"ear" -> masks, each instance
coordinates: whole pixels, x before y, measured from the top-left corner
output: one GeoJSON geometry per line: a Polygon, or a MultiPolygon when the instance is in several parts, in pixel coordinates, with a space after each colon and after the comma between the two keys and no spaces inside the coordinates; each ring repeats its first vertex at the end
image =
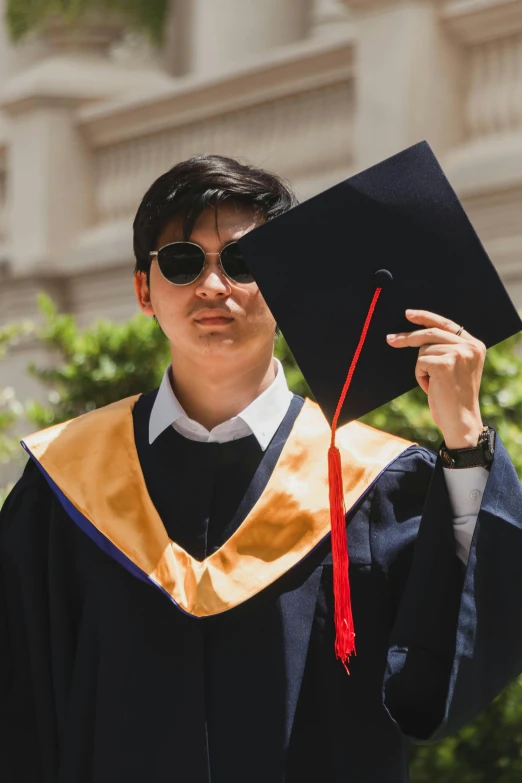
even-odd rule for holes
{"type": "Polygon", "coordinates": [[[154,310],[151,301],[149,284],[147,282],[147,276],[145,272],[136,272],[134,276],[134,288],[138,304],[142,313],[148,316],[154,316],[154,310]]]}

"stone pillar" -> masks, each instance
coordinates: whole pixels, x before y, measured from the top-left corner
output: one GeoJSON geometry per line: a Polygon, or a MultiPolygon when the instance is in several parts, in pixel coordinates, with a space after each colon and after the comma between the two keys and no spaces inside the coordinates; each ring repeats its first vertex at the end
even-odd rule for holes
{"type": "Polygon", "coordinates": [[[309,21],[308,0],[229,0],[178,0],[175,14],[185,27],[185,31],[177,31],[184,37],[186,50],[184,71],[210,75],[246,65],[271,49],[306,38],[309,21]]]}
{"type": "Polygon", "coordinates": [[[64,262],[62,256],[72,241],[92,220],[89,150],[75,128],[74,111],[77,105],[72,99],[48,98],[42,102],[33,100],[14,106],[3,106],[9,112],[11,199],[9,231],[11,237],[10,260],[16,272],[21,273],[43,267],[52,268],[64,262]]]}
{"type": "Polygon", "coordinates": [[[88,28],[82,31],[81,49],[68,51],[63,38],[66,31],[53,30],[53,39],[60,38],[59,51],[31,67],[16,73],[7,81],[0,93],[0,109],[4,115],[7,138],[7,168],[9,180],[9,208],[6,217],[6,232],[9,238],[9,263],[16,275],[36,274],[43,269],[48,273],[67,267],[70,246],[94,220],[91,151],[77,124],[77,109],[86,104],[127,94],[133,89],[155,89],[169,79],[154,69],[138,71],[114,63],[101,51],[100,34],[105,36],[104,46],[108,48],[111,39],[105,28],[100,32],[97,27],[93,29],[93,46],[90,52],[88,44],[88,28]]]}
{"type": "Polygon", "coordinates": [[[358,168],[364,168],[425,138],[437,153],[442,153],[460,141],[463,133],[463,68],[461,47],[450,39],[440,20],[441,0],[345,0],[345,4],[354,12],[358,31],[356,94],[356,155],[358,168]]]}
{"type": "Polygon", "coordinates": [[[345,37],[353,31],[353,13],[343,4],[342,0],[313,0],[311,12],[311,33],[313,37],[322,39],[341,38],[345,37]]]}

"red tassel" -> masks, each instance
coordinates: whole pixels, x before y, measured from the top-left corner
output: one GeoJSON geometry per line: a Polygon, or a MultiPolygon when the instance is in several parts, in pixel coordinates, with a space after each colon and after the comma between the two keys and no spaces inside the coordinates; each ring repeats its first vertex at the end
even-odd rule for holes
{"type": "Polygon", "coordinates": [[[340,659],[349,674],[347,663],[351,655],[355,653],[355,634],[352,613],[349,576],[349,561],[347,541],[344,497],[340,454],[337,446],[330,446],[328,454],[331,531],[333,571],[334,617],[336,634],[335,643],[335,650],[336,658],[340,659]]]}
{"type": "Polygon", "coordinates": [[[328,471],[332,550],[335,634],[335,653],[337,658],[341,660],[347,672],[350,656],[356,654],[355,643],[355,633],[352,612],[349,576],[349,560],[346,527],[346,515],[340,453],[335,444],[335,436],[338,419],[356,367],[382,287],[376,288],[363,328],[332,422],[332,434],[328,457],[328,471]]]}

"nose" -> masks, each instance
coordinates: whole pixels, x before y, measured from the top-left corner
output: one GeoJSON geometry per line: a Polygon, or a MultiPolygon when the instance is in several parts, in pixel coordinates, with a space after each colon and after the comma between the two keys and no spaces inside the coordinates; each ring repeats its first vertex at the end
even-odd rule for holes
{"type": "MultiPolygon", "coordinates": [[[[231,294],[231,288],[228,280],[221,269],[218,261],[211,262],[207,261],[207,265],[198,281],[196,291],[197,295],[203,298],[222,298],[231,294]]],[[[219,253],[206,253],[209,257],[219,256],[219,253]]]]}

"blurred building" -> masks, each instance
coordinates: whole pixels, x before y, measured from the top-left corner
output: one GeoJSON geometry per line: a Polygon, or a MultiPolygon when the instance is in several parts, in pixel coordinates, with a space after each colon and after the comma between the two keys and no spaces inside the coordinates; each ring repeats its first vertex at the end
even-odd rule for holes
{"type": "MultiPolygon", "coordinates": [[[[174,0],[163,51],[157,52],[116,19],[94,20],[73,35],[57,23],[18,47],[10,44],[4,27],[0,27],[0,324],[36,315],[35,294],[43,289],[84,324],[99,316],[124,320],[136,311],[132,288],[132,219],[141,197],[153,179],[178,161],[198,152],[214,152],[241,157],[289,177],[302,199],[425,137],[435,149],[518,307],[522,305],[522,0],[174,0]]],[[[0,385],[13,385],[21,399],[37,394],[24,372],[32,348],[23,347],[1,364],[0,385]]]]}

